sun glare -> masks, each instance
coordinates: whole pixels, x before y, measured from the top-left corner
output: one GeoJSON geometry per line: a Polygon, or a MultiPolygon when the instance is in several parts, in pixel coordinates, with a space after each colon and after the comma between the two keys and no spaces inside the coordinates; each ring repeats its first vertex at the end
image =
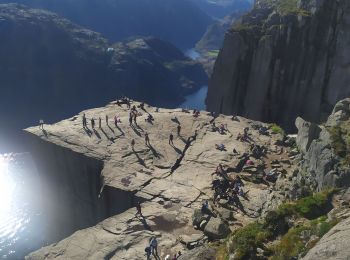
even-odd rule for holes
{"type": "Polygon", "coordinates": [[[10,212],[11,208],[13,193],[15,187],[15,183],[14,182],[9,174],[8,167],[9,166],[7,161],[2,158],[0,158],[0,217],[4,216],[10,212]]]}

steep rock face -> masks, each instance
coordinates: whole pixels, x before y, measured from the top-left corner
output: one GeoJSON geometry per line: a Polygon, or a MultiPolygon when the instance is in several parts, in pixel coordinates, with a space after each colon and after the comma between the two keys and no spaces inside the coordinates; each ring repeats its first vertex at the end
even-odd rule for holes
{"type": "Polygon", "coordinates": [[[349,87],[350,79],[347,69],[349,61],[349,31],[350,3],[344,0],[338,1],[325,0],[314,2],[277,0],[279,1],[258,1],[254,9],[242,18],[240,22],[227,32],[223,46],[215,65],[214,72],[210,80],[207,101],[208,110],[230,114],[237,114],[259,120],[276,122],[290,130],[294,129],[293,122],[297,116],[301,116],[307,120],[317,122],[323,119],[330,113],[333,106],[337,101],[348,96],[350,91],[349,87]]]}
{"type": "Polygon", "coordinates": [[[303,156],[301,165],[306,173],[304,177],[311,186],[317,190],[321,190],[328,187],[348,187],[350,183],[350,173],[348,157],[350,149],[349,141],[350,99],[346,99],[338,102],[335,107],[332,113],[325,124],[319,126],[305,121],[300,118],[297,119],[297,125],[298,131],[297,144],[303,156]]]}
{"type": "Polygon", "coordinates": [[[140,0],[136,1],[124,0],[78,0],[73,1],[69,0],[0,0],[0,3],[18,3],[27,5],[33,8],[37,8],[44,9],[55,12],[67,18],[80,25],[100,33],[105,37],[112,41],[119,41],[128,37],[141,36],[153,36],[170,42],[180,48],[184,49],[191,48],[200,38],[205,31],[207,26],[211,23],[211,18],[203,12],[196,6],[185,0],[140,0]]]}
{"type": "Polygon", "coordinates": [[[105,39],[98,34],[75,25],[68,21],[46,11],[30,9],[18,4],[0,5],[0,53],[1,57],[0,66],[0,83],[2,92],[0,98],[0,115],[6,123],[1,125],[0,130],[6,129],[19,129],[35,122],[40,118],[46,119],[57,120],[76,112],[88,106],[101,105],[122,94],[138,98],[158,106],[174,107],[184,101],[184,96],[194,91],[206,83],[207,77],[201,65],[188,59],[177,49],[169,43],[153,38],[137,39],[112,45],[105,39]],[[16,111],[12,113],[10,108],[16,106],[16,111]]]}

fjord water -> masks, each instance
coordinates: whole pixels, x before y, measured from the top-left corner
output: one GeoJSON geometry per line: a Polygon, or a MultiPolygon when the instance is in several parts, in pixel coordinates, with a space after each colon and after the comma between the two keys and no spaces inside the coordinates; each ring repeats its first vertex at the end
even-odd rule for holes
{"type": "MultiPolygon", "coordinates": [[[[204,86],[203,86],[197,91],[185,97],[185,101],[180,105],[181,108],[188,109],[206,110],[205,100],[207,95],[208,90],[208,86],[206,85],[204,86]]],[[[198,52],[193,48],[188,50],[183,53],[188,57],[193,60],[198,60],[201,56],[199,52],[198,52]]]]}
{"type": "Polygon", "coordinates": [[[43,197],[40,191],[40,180],[33,163],[30,154],[23,153],[21,154],[4,154],[0,155],[0,259],[24,259],[24,256],[30,252],[37,249],[45,244],[45,225],[44,211],[40,204],[43,197]]]}

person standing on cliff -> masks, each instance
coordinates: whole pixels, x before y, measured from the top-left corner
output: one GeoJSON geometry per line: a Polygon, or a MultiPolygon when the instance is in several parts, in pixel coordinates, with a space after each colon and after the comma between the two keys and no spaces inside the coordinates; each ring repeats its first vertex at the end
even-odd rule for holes
{"type": "Polygon", "coordinates": [[[157,249],[158,245],[158,241],[157,241],[156,237],[152,237],[150,241],[150,245],[152,252],[153,256],[157,259],[159,259],[158,251],[157,249]]]}
{"type": "Polygon", "coordinates": [[[172,133],[170,133],[169,140],[169,144],[172,146],[174,146],[173,141],[174,137],[172,133]]]}
{"type": "Polygon", "coordinates": [[[145,142],[146,146],[151,146],[149,136],[147,132],[145,134],[145,142]]]}
{"type": "Polygon", "coordinates": [[[108,126],[109,126],[108,117],[108,115],[105,116],[106,124],[108,126]]]}
{"type": "Polygon", "coordinates": [[[139,216],[138,215],[143,218],[144,218],[143,213],[142,215],[141,203],[139,202],[137,202],[136,207],[137,213],[136,211],[135,217],[139,216]]]}
{"type": "Polygon", "coordinates": [[[103,128],[102,127],[102,120],[100,116],[99,118],[99,129],[103,128]]]}
{"type": "Polygon", "coordinates": [[[91,125],[94,130],[95,125],[95,121],[93,117],[91,120],[91,125]]]}
{"type": "Polygon", "coordinates": [[[177,135],[180,136],[181,132],[181,125],[178,125],[177,128],[177,135]]]}
{"type": "Polygon", "coordinates": [[[132,138],[131,144],[132,150],[134,150],[135,142],[134,138],[133,140],[132,138]]]}
{"type": "Polygon", "coordinates": [[[84,128],[87,127],[87,121],[85,113],[83,115],[83,121],[82,119],[83,125],[84,128]]]}
{"type": "Polygon", "coordinates": [[[133,112],[131,109],[129,112],[129,125],[132,126],[133,112]]]}
{"type": "Polygon", "coordinates": [[[39,128],[42,130],[44,130],[44,121],[45,120],[41,119],[39,121],[39,128]]]}

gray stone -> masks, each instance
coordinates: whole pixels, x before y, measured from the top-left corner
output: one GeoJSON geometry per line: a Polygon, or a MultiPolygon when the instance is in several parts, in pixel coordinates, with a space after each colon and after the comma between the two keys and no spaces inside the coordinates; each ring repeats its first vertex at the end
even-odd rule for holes
{"type": "Polygon", "coordinates": [[[306,255],[303,260],[350,260],[350,249],[349,245],[350,235],[350,217],[338,224],[334,227],[325,235],[321,239],[306,255]]]}
{"type": "Polygon", "coordinates": [[[210,239],[221,239],[226,237],[231,232],[230,229],[227,224],[226,224],[219,218],[211,218],[207,224],[204,230],[204,234],[210,239]]]}

